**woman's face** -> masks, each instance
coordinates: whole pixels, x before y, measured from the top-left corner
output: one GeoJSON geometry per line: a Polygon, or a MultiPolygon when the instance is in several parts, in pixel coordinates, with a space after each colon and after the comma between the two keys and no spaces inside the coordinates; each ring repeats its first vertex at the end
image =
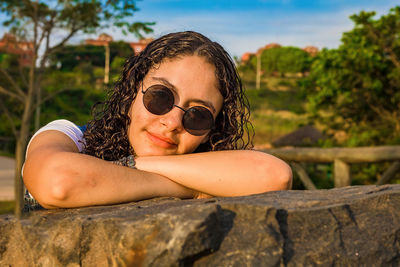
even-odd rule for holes
{"type": "MultiPolygon", "coordinates": [[[[148,87],[158,84],[164,85],[170,89],[174,95],[176,105],[186,110],[191,107],[196,106],[201,106],[206,108],[212,113],[214,120],[220,111],[223,103],[223,98],[217,86],[217,81],[215,75],[215,67],[203,58],[198,56],[185,56],[177,59],[163,61],[161,64],[150,70],[143,80],[143,90],[146,91],[148,87]]],[[[208,140],[208,133],[201,136],[195,136],[187,132],[182,125],[182,119],[184,112],[180,108],[175,107],[167,113],[162,115],[155,115],[149,112],[143,105],[143,94],[141,88],[139,88],[137,97],[133,102],[130,111],[131,124],[128,129],[128,138],[137,156],[149,156],[164,155],[185,154],[194,152],[197,147],[208,140]]]]}

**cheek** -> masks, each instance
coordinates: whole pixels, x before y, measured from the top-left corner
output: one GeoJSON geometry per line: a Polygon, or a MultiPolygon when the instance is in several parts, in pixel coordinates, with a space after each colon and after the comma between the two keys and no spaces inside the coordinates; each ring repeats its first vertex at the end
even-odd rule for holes
{"type": "Polygon", "coordinates": [[[184,154],[193,153],[198,147],[202,142],[202,141],[206,140],[207,136],[202,136],[202,137],[190,135],[191,134],[186,133],[185,135],[181,140],[181,144],[186,144],[181,148],[183,148],[180,154],[184,154]]]}
{"type": "Polygon", "coordinates": [[[146,115],[142,112],[140,112],[140,108],[137,102],[139,101],[134,101],[132,104],[129,114],[130,118],[130,124],[128,128],[128,137],[131,144],[132,146],[133,136],[135,135],[135,131],[140,125],[140,121],[141,123],[144,119],[142,116],[146,115]]]}

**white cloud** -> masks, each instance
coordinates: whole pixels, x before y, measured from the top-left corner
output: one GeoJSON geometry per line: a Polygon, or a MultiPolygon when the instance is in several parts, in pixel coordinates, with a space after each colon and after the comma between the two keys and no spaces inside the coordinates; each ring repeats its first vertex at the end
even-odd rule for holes
{"type": "MultiPolygon", "coordinates": [[[[245,51],[254,52],[259,48],[271,42],[276,42],[281,44],[302,47],[309,45],[313,45],[321,48],[325,47],[334,48],[338,46],[343,32],[353,29],[353,22],[348,18],[352,14],[359,13],[362,9],[377,11],[378,17],[383,14],[387,14],[389,8],[394,6],[395,1],[389,1],[357,4],[349,1],[349,7],[340,9],[319,11],[306,9],[291,11],[274,9],[231,11],[191,11],[183,12],[172,9],[165,10],[158,8],[151,10],[144,8],[132,18],[136,21],[156,21],[153,37],[157,37],[170,32],[188,30],[198,31],[223,45],[232,56],[241,56],[245,51]]],[[[113,36],[115,40],[135,41],[136,37],[132,34],[125,36],[118,30],[113,29],[105,31],[113,36]]],[[[81,35],[74,38],[73,42],[77,43],[88,36],[81,35]]],[[[158,6],[158,0],[153,0],[149,5],[158,6]]],[[[104,31],[100,31],[90,37],[95,38],[104,31]]],[[[286,4],[290,4],[290,0],[286,0],[286,4]]],[[[180,2],[175,0],[168,0],[172,2],[180,2]]],[[[278,0],[266,0],[274,2],[278,0]]]]}

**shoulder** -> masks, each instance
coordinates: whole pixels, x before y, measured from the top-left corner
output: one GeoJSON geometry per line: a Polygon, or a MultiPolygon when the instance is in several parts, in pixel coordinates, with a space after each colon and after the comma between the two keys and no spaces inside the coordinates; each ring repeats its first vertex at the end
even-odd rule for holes
{"type": "Polygon", "coordinates": [[[63,119],[59,119],[61,120],[56,120],[49,123],[41,128],[34,134],[29,142],[28,147],[29,148],[30,143],[40,134],[46,131],[50,131],[51,130],[60,132],[64,134],[70,138],[75,143],[80,153],[83,149],[83,144],[84,146],[83,137],[83,132],[85,129],[79,127],[75,124],[70,121],[63,119]]]}

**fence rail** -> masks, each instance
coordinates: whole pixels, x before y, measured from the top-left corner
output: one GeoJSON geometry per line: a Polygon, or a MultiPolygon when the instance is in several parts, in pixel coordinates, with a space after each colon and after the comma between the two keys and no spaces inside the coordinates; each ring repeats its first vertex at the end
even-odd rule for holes
{"type": "Polygon", "coordinates": [[[307,189],[313,190],[317,189],[300,163],[302,162],[325,163],[334,163],[334,181],[335,187],[341,187],[351,185],[350,164],[353,163],[368,163],[388,161],[393,161],[392,165],[386,170],[377,182],[377,184],[381,184],[388,183],[400,170],[400,146],[378,146],[374,147],[340,148],[287,148],[267,149],[261,150],[267,153],[274,155],[290,163],[293,169],[297,174],[307,189]]]}

